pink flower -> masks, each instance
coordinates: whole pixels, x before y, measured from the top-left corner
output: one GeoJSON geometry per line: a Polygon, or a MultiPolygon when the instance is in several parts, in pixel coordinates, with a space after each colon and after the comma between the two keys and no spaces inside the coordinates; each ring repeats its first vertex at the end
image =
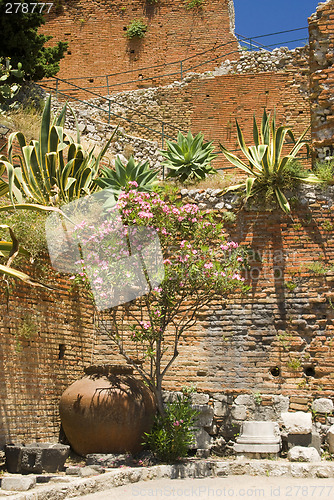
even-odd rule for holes
{"type": "Polygon", "coordinates": [[[209,262],[211,263],[208,263],[204,264],[204,268],[209,269],[213,268],[213,263],[209,262]]]}
{"type": "Polygon", "coordinates": [[[138,187],[138,183],[135,181],[129,181],[128,183],[129,185],[134,187],[138,187]]]}

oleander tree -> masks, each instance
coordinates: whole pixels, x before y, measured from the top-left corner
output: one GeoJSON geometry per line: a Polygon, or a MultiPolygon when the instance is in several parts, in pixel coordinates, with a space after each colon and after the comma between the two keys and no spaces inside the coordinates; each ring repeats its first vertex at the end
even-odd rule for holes
{"type": "MultiPolygon", "coordinates": [[[[137,192],[134,181],[133,188],[120,194],[116,207],[122,215],[123,230],[144,227],[154,229],[155,234],[159,235],[162,252],[164,275],[158,286],[150,287],[147,293],[133,300],[112,307],[108,310],[97,312],[97,325],[101,332],[107,334],[123,358],[139,373],[155,394],[160,414],[165,415],[162,397],[163,381],[166,374],[179,355],[181,340],[196,323],[200,312],[215,299],[224,297],[237,288],[248,290],[239,271],[245,262],[243,252],[236,242],[228,240],[221,223],[216,221],[212,213],[200,211],[195,204],[174,205],[154,193],[137,192]]],[[[100,289],[101,295],[110,289],[110,283],[105,283],[109,276],[108,263],[114,261],[115,255],[108,255],[108,247],[114,252],[117,236],[113,224],[106,219],[99,227],[91,227],[91,231],[82,232],[85,221],[80,226],[82,249],[87,244],[82,235],[86,234],[86,239],[93,243],[89,251],[89,261],[82,260],[82,271],[71,278],[76,282],[82,281],[87,284],[90,279],[95,291],[100,289]],[[104,250],[99,256],[98,249],[103,246],[104,250]]],[[[122,276],[131,275],[131,268],[125,265],[122,276]]]]}

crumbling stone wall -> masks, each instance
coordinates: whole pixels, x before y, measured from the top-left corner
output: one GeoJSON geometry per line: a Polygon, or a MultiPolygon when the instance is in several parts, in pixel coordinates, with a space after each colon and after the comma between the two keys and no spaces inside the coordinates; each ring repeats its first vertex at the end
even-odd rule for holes
{"type": "Polygon", "coordinates": [[[309,19],[310,55],[310,67],[311,73],[310,77],[311,99],[312,139],[317,155],[321,159],[330,156],[334,156],[334,150],[333,146],[334,138],[334,104],[333,100],[334,78],[334,39],[333,35],[334,29],[334,0],[328,0],[319,4],[316,12],[309,19]]]}
{"type": "MultiPolygon", "coordinates": [[[[111,115],[111,122],[114,127],[119,123],[122,129],[128,134],[157,142],[161,145],[161,122],[164,122],[164,137],[176,139],[177,131],[182,130],[185,134],[190,129],[194,135],[201,131],[207,140],[213,140],[216,147],[222,142],[233,151],[238,147],[235,121],[236,117],[244,132],[246,141],[252,142],[252,128],[253,112],[260,120],[264,107],[269,111],[277,110],[277,124],[286,124],[293,128],[296,135],[301,134],[310,124],[309,104],[307,86],[308,79],[306,69],[304,75],[296,69],[277,73],[271,72],[255,73],[250,77],[245,73],[213,76],[209,73],[201,75],[190,75],[181,82],[176,82],[167,86],[135,91],[126,91],[110,98],[110,110],[124,118],[122,120],[111,115]]],[[[90,102],[103,108],[104,113],[84,104],[74,104],[74,108],[78,113],[83,128],[92,117],[107,121],[109,102],[102,99],[97,99],[90,102]]],[[[222,154],[212,164],[217,168],[232,167],[222,154]]],[[[96,134],[93,129],[91,135],[96,134]]],[[[97,124],[95,130],[101,125],[97,124]]]]}

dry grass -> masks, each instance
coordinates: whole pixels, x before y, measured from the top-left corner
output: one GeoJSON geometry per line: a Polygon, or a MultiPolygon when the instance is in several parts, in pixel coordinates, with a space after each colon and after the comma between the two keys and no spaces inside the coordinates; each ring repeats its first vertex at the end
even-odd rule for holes
{"type": "Polygon", "coordinates": [[[188,182],[183,184],[179,182],[171,180],[166,180],[164,184],[167,185],[173,186],[179,190],[184,188],[189,189],[196,189],[205,190],[209,188],[214,189],[224,189],[240,182],[241,177],[235,173],[224,173],[223,171],[219,171],[216,175],[210,175],[205,179],[199,182],[193,183],[188,182]]]}
{"type": "Polygon", "coordinates": [[[17,110],[6,113],[6,117],[7,126],[13,131],[19,131],[23,133],[26,138],[27,142],[33,139],[38,141],[40,128],[41,123],[42,113],[31,107],[28,107],[23,109],[21,108],[17,110]]]}

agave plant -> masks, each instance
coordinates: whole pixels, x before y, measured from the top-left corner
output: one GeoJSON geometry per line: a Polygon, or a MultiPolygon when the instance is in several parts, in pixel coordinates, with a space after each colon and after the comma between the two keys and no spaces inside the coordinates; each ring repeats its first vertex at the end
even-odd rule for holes
{"type": "Polygon", "coordinates": [[[282,210],[286,213],[290,212],[290,205],[286,197],[282,191],[287,185],[295,184],[299,182],[314,183],[318,183],[322,182],[317,176],[312,173],[296,168],[296,157],[301,148],[304,146],[309,149],[308,144],[303,140],[308,130],[308,127],[296,142],[292,130],[285,126],[281,126],[276,129],[276,125],[275,112],[272,120],[264,109],[260,129],[258,128],[255,117],[253,119],[253,135],[254,145],[249,147],[245,144],[243,135],[237,120],[236,121],[238,142],[241,149],[248,161],[248,164],[229,151],[220,143],[220,147],[225,157],[234,165],[248,174],[246,181],[242,183],[229,187],[228,190],[244,189],[246,194],[246,201],[255,195],[269,190],[274,194],[282,210]],[[291,139],[294,145],[288,154],[283,154],[283,147],[287,134],[291,139]]]}
{"type": "Polygon", "coordinates": [[[136,163],[132,155],[125,166],[118,155],[115,160],[115,170],[108,167],[103,167],[101,170],[101,176],[94,180],[95,184],[103,189],[103,195],[106,200],[105,207],[110,207],[115,204],[121,192],[130,189],[135,189],[146,192],[152,191],[157,184],[158,183],[157,178],[159,171],[156,169],[151,169],[148,161],[142,163],[140,162],[136,163]]]}
{"type": "Polygon", "coordinates": [[[177,142],[167,141],[167,150],[161,152],[166,159],[163,162],[169,169],[168,177],[177,178],[182,182],[189,180],[199,180],[204,179],[207,175],[216,173],[216,170],[209,164],[218,155],[213,153],[214,148],[212,142],[203,143],[204,138],[203,134],[199,133],[194,138],[189,130],[186,137],[180,132],[178,133],[177,142]]]}
{"type": "Polygon", "coordinates": [[[109,140],[96,159],[93,153],[93,149],[88,152],[84,150],[80,143],[80,137],[77,127],[77,143],[64,132],[64,126],[66,111],[66,104],[55,119],[51,119],[51,96],[49,96],[43,112],[39,140],[32,140],[28,146],[24,135],[20,132],[11,133],[8,140],[8,158],[0,156],[0,169],[7,169],[8,183],[0,184],[0,194],[7,189],[12,202],[14,204],[14,197],[19,204],[23,201],[23,197],[36,203],[49,206],[53,206],[68,202],[95,191],[98,187],[92,182],[98,174],[99,165],[113,136],[109,140]],[[15,154],[13,148],[16,139],[22,152],[15,154]]]}

